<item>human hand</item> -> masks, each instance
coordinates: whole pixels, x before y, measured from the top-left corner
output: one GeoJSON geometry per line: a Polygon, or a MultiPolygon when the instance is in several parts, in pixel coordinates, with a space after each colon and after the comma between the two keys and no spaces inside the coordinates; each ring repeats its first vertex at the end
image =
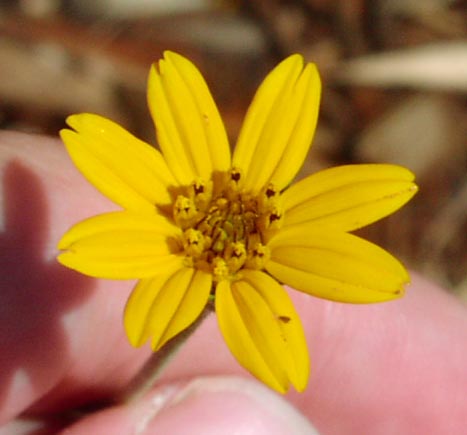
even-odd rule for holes
{"type": "Polygon", "coordinates": [[[467,426],[467,319],[465,307],[433,285],[415,275],[405,297],[390,303],[358,306],[325,301],[296,292],[290,292],[309,339],[312,368],[311,380],[305,393],[289,393],[284,400],[255,381],[236,363],[221,338],[214,316],[207,318],[175,358],[153,390],[140,401],[128,404],[113,403],[150,354],[148,347],[134,349],[128,344],[122,325],[123,308],[133,283],[93,280],[60,266],[55,260],[57,240],[73,223],[115,207],[85,182],[71,163],[59,140],[13,133],[3,133],[0,137],[0,172],[2,183],[2,231],[0,235],[0,420],[0,434],[56,433],[68,426],[66,434],[122,433],[204,434],[208,433],[303,434],[313,431],[304,416],[323,434],[462,434],[467,426]],[[45,427],[42,433],[28,428],[26,418],[31,418],[45,427]],[[81,415],[69,412],[78,407],[92,407],[81,415]]]}

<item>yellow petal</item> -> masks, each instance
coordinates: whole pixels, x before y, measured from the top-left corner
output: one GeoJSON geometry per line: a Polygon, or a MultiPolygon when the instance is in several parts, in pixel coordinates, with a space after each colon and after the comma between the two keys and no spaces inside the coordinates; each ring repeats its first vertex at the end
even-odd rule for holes
{"type": "Polygon", "coordinates": [[[244,174],[244,189],[257,191],[269,181],[273,181],[279,190],[285,187],[297,173],[309,149],[316,125],[320,95],[320,79],[314,64],[307,64],[303,69],[303,58],[298,55],[292,55],[277,66],[266,78],[258,90],[249,109],[244,122],[233,157],[233,166],[241,169],[244,174]]]}
{"type": "Polygon", "coordinates": [[[259,144],[264,127],[267,123],[273,109],[283,93],[290,90],[291,83],[295,81],[302,68],[303,60],[300,55],[292,55],[283,61],[275,68],[270,72],[258,89],[250,106],[246,115],[235,149],[233,156],[233,166],[242,169],[245,176],[252,161],[256,157],[258,144],[259,144]]]}
{"type": "Polygon", "coordinates": [[[352,165],[337,167],[321,171],[298,182],[284,192],[283,197],[285,211],[284,226],[301,225],[308,223],[310,228],[318,227],[322,230],[329,230],[352,231],[374,222],[392,213],[404,205],[417,192],[417,186],[413,183],[414,175],[408,170],[400,166],[385,164],[369,164],[365,165],[352,165]]]}
{"type": "Polygon", "coordinates": [[[210,274],[190,268],[182,268],[170,276],[165,275],[146,280],[140,281],[129,298],[125,310],[124,323],[130,342],[133,346],[141,346],[151,337],[153,350],[157,351],[169,340],[191,325],[200,315],[208,300],[212,283],[212,279],[210,274]]]}
{"type": "Polygon", "coordinates": [[[294,386],[297,391],[303,391],[307,384],[310,368],[310,364],[306,341],[301,321],[285,289],[274,279],[263,272],[251,270],[244,270],[241,277],[252,286],[256,290],[266,303],[276,319],[281,332],[281,337],[284,342],[291,359],[291,363],[286,365],[284,368],[290,381],[294,386]]]}
{"type": "MultiPolygon", "coordinates": [[[[277,347],[281,350],[285,348],[280,342],[276,348],[270,341],[270,334],[265,337],[260,337],[261,329],[255,330],[253,315],[259,315],[260,319],[268,325],[275,324],[272,313],[267,310],[264,302],[250,286],[243,282],[237,282],[233,289],[229,281],[223,280],[216,287],[216,312],[221,332],[230,350],[237,360],[243,366],[255,376],[270,387],[282,393],[287,392],[287,377],[281,365],[277,366],[277,347]],[[251,300],[258,304],[256,313],[251,313],[251,300]],[[245,295],[250,291],[252,294],[249,298],[245,295]],[[242,297],[248,299],[243,302],[242,297]]],[[[279,333],[277,324],[274,332],[279,333]]]]}
{"type": "Polygon", "coordinates": [[[180,184],[188,184],[196,178],[201,177],[206,180],[210,179],[213,171],[226,171],[230,166],[230,152],[226,132],[218,111],[207,86],[203,78],[195,66],[185,58],[175,53],[167,51],[159,62],[159,72],[155,65],[151,68],[148,86],[148,103],[156,126],[159,144],[167,161],[180,184]]]}
{"type": "Polygon", "coordinates": [[[175,255],[178,249],[176,242],[174,238],[180,235],[180,230],[161,216],[136,215],[128,212],[114,212],[93,217],[75,225],[64,235],[58,245],[58,249],[65,251],[58,256],[59,262],[70,268],[74,269],[91,276],[114,279],[128,279],[148,277],[179,268],[183,261],[181,256],[175,255]]]}
{"type": "Polygon", "coordinates": [[[307,64],[302,74],[298,80],[288,103],[290,109],[287,116],[290,120],[284,120],[285,127],[290,127],[287,129],[284,128],[288,135],[287,141],[283,146],[282,153],[278,159],[276,167],[270,177],[269,181],[282,190],[291,182],[300,169],[306,157],[312,143],[317,123],[320,102],[321,90],[321,84],[318,72],[314,64],[307,64]],[[292,114],[296,116],[293,119],[292,114]]]}
{"type": "Polygon", "coordinates": [[[154,302],[157,298],[162,289],[172,275],[164,273],[148,279],[141,279],[134,288],[129,298],[125,307],[124,320],[124,325],[127,336],[132,346],[137,347],[141,346],[151,337],[147,326],[149,322],[148,314],[154,302]]]}
{"type": "Polygon", "coordinates": [[[106,196],[124,208],[135,211],[152,213],[155,204],[162,205],[170,203],[171,199],[167,187],[176,183],[160,153],[152,147],[144,142],[139,140],[117,124],[103,117],[92,114],[81,114],[68,117],[67,122],[76,132],[65,129],[61,131],[61,136],[74,163],[87,179],[106,196]]]}
{"type": "MultiPolygon", "coordinates": [[[[174,52],[166,51],[165,56],[168,62],[172,63],[184,81],[187,88],[192,94],[191,98],[196,105],[199,116],[194,120],[201,123],[204,133],[203,146],[195,144],[200,142],[192,140],[195,150],[199,154],[201,148],[207,148],[212,162],[212,166],[211,171],[227,171],[230,167],[231,163],[230,148],[225,128],[217,107],[214,101],[207,85],[201,74],[194,64],[184,57],[174,52]]],[[[205,160],[200,164],[205,164],[206,156],[198,157],[201,160],[205,160]]]]}
{"type": "Polygon", "coordinates": [[[290,303],[281,308],[276,306],[276,302],[285,301],[283,295],[278,295],[276,299],[271,303],[270,299],[271,295],[267,288],[259,290],[254,286],[262,286],[264,281],[252,275],[249,282],[241,280],[230,283],[226,280],[220,282],[216,289],[216,308],[220,329],[227,344],[232,353],[241,364],[254,375],[272,388],[282,393],[287,392],[290,382],[299,381],[299,388],[303,387],[302,380],[295,372],[295,360],[286,342],[282,321],[278,318],[276,309],[287,318],[290,314],[292,319],[297,320],[295,313],[290,310],[290,303]],[[291,374],[293,379],[289,379],[291,374]]]}
{"type": "Polygon", "coordinates": [[[271,250],[271,259],[266,265],[266,270],[280,281],[298,290],[323,298],[342,302],[361,303],[379,302],[396,298],[402,295],[404,290],[403,286],[410,281],[406,270],[394,257],[379,247],[356,236],[346,233],[306,232],[298,225],[283,231],[276,237],[272,239],[268,245],[271,250]]]}

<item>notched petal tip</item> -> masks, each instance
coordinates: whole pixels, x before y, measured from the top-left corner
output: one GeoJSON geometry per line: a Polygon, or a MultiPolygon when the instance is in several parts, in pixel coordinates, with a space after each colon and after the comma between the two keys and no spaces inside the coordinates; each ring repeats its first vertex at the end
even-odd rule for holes
{"type": "Polygon", "coordinates": [[[59,263],[67,267],[70,267],[68,266],[69,262],[67,260],[67,253],[73,253],[73,251],[72,249],[68,249],[65,247],[56,246],[61,251],[57,256],[56,258],[59,263]]]}
{"type": "Polygon", "coordinates": [[[79,114],[74,114],[67,116],[66,120],[65,121],[67,125],[73,128],[78,122],[79,124],[80,118],[84,115],[81,113],[79,114]]]}
{"type": "Polygon", "coordinates": [[[65,121],[68,126],[73,127],[73,125],[75,121],[81,114],[73,114],[66,117],[65,121]]]}
{"type": "Polygon", "coordinates": [[[59,241],[56,246],[56,249],[59,251],[67,251],[70,247],[70,246],[67,240],[67,234],[69,233],[65,233],[59,241]]]}
{"type": "Polygon", "coordinates": [[[67,268],[78,272],[88,276],[95,277],[99,277],[94,274],[90,273],[83,269],[81,263],[77,257],[76,251],[71,248],[68,248],[59,253],[56,258],[59,264],[67,268]]]}
{"type": "Polygon", "coordinates": [[[170,50],[165,50],[163,53],[163,59],[171,61],[177,61],[188,62],[191,64],[192,62],[185,57],[181,55],[180,54],[170,50]]]}
{"type": "Polygon", "coordinates": [[[92,123],[94,120],[96,123],[96,129],[99,129],[99,122],[107,119],[97,114],[86,112],[74,114],[68,116],[65,121],[67,125],[71,127],[75,131],[79,132],[79,131],[83,125],[92,123]]]}
{"type": "Polygon", "coordinates": [[[70,139],[72,139],[77,135],[76,131],[68,128],[64,128],[59,131],[59,133],[60,137],[65,144],[66,146],[68,141],[70,139]]]}

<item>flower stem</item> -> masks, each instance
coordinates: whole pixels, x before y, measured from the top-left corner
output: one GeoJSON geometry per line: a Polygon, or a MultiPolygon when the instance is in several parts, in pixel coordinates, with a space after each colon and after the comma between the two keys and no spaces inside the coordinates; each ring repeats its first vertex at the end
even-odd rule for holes
{"type": "Polygon", "coordinates": [[[128,403],[136,401],[148,392],[155,384],[163,372],[165,368],[176,355],[182,346],[200,325],[203,321],[213,310],[213,305],[210,301],[203,311],[191,325],[169,341],[158,351],[153,353],[138,373],[130,381],[127,387],[117,402],[124,403],[128,403]]]}

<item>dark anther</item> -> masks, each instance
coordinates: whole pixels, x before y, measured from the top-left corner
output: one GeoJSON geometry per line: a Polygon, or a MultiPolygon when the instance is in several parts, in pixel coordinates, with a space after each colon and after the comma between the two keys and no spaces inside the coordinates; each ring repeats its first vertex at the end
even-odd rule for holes
{"type": "Polygon", "coordinates": [[[275,191],[274,189],[268,188],[265,193],[268,198],[270,198],[274,196],[276,192],[275,191]]]}
{"type": "Polygon", "coordinates": [[[232,172],[231,175],[231,179],[236,182],[238,182],[240,179],[240,172],[232,172]]]}
{"type": "Polygon", "coordinates": [[[271,223],[277,220],[280,220],[281,216],[273,213],[273,214],[270,215],[269,219],[270,223],[271,223]]]}
{"type": "Polygon", "coordinates": [[[289,323],[291,320],[291,318],[287,316],[278,316],[278,318],[281,322],[285,323],[289,323]]]}
{"type": "Polygon", "coordinates": [[[204,185],[194,185],[194,190],[195,194],[199,194],[204,193],[204,185]]]}

